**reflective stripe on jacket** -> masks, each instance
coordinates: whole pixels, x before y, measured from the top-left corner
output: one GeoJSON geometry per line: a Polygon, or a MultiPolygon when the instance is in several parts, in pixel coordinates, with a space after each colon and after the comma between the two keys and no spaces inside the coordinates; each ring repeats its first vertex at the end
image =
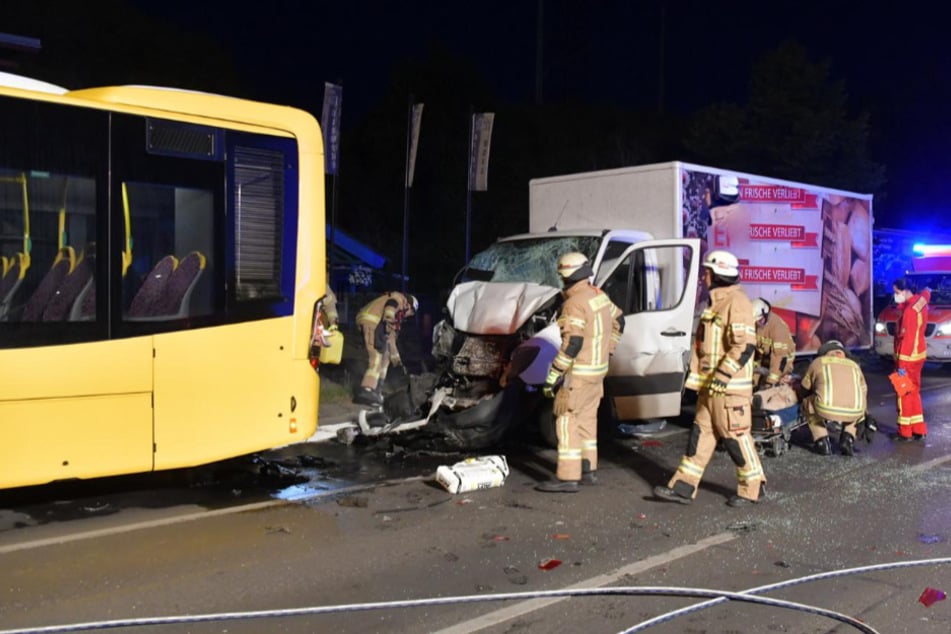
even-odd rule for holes
{"type": "Polygon", "coordinates": [[[726,393],[731,394],[751,396],[753,388],[752,380],[754,363],[753,354],[740,366],[740,360],[748,345],[755,346],[756,334],[751,302],[739,284],[710,289],[710,305],[701,314],[692,353],[686,387],[698,391],[705,390],[711,383],[719,368],[722,380],[728,377],[726,393]]]}
{"type": "Polygon", "coordinates": [[[814,392],[815,396],[813,403],[817,414],[826,420],[849,423],[857,421],[863,417],[867,409],[867,385],[862,371],[859,365],[850,359],[831,355],[824,355],[812,361],[802,378],[801,385],[804,389],[814,392]]]}
{"type": "Polygon", "coordinates": [[[623,319],[621,311],[602,290],[585,280],[577,283],[565,290],[565,299],[557,321],[562,335],[561,347],[553,363],[553,369],[563,373],[569,371],[573,374],[594,377],[601,377],[607,374],[610,356],[619,341],[621,329],[619,319],[623,319]],[[573,337],[582,337],[582,347],[573,358],[566,352],[573,337]]]}

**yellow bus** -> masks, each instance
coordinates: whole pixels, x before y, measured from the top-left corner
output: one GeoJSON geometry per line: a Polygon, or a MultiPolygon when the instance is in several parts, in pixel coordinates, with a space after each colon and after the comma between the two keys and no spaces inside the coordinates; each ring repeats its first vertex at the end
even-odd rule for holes
{"type": "Polygon", "coordinates": [[[209,463],[307,439],[316,430],[319,388],[317,365],[323,338],[319,318],[326,286],[323,143],[317,121],[298,109],[204,93],[147,86],[123,86],[73,90],[0,72],[0,452],[0,488],[180,468],[209,463]]]}

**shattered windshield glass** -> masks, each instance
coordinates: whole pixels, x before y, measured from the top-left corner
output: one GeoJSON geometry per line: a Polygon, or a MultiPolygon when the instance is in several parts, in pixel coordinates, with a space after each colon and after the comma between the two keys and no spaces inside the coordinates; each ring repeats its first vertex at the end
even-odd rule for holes
{"type": "Polygon", "coordinates": [[[475,255],[463,273],[461,281],[530,282],[560,288],[561,283],[557,273],[557,260],[562,254],[576,251],[584,254],[593,262],[602,239],[597,236],[553,236],[496,242],[486,250],[475,255]]]}

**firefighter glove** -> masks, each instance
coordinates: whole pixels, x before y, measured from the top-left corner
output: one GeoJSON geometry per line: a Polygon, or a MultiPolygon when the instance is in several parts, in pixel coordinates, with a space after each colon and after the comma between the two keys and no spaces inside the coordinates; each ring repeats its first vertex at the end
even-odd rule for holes
{"type": "Polygon", "coordinates": [[[727,387],[727,383],[719,378],[714,378],[708,388],[708,392],[710,396],[721,396],[725,394],[727,387]]]}
{"type": "Polygon", "coordinates": [[[555,396],[553,407],[553,412],[556,417],[560,417],[568,412],[568,402],[569,390],[559,390],[555,396]]]}
{"type": "Polygon", "coordinates": [[[562,373],[557,370],[556,368],[552,367],[549,372],[546,378],[546,381],[542,389],[543,395],[547,398],[554,398],[555,393],[562,378],[562,373]]]}

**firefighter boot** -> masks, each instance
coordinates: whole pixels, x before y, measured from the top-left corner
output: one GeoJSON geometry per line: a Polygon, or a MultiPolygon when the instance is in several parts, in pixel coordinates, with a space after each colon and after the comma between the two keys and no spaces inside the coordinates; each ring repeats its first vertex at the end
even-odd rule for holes
{"type": "Polygon", "coordinates": [[[693,500],[694,486],[682,481],[677,481],[673,488],[659,485],[654,487],[653,492],[655,496],[661,499],[682,504],[691,504],[693,500]]]}
{"type": "Polygon", "coordinates": [[[589,460],[583,458],[582,463],[582,471],[581,484],[586,485],[597,485],[598,479],[595,471],[591,469],[589,460]]]}
{"type": "Polygon", "coordinates": [[[840,435],[839,444],[840,453],[844,456],[854,456],[854,438],[852,434],[842,431],[840,435]]]}
{"type": "Polygon", "coordinates": [[[555,480],[551,481],[543,482],[535,486],[535,490],[542,492],[565,493],[574,493],[579,491],[579,481],[555,480]]]}
{"type": "Polygon", "coordinates": [[[831,443],[828,436],[814,440],[814,445],[813,445],[815,452],[821,455],[831,455],[832,452],[831,447],[831,443]]]}
{"type": "Polygon", "coordinates": [[[357,393],[353,399],[353,402],[357,404],[372,406],[378,406],[382,405],[382,399],[377,395],[375,391],[365,387],[359,387],[357,393]]]}

